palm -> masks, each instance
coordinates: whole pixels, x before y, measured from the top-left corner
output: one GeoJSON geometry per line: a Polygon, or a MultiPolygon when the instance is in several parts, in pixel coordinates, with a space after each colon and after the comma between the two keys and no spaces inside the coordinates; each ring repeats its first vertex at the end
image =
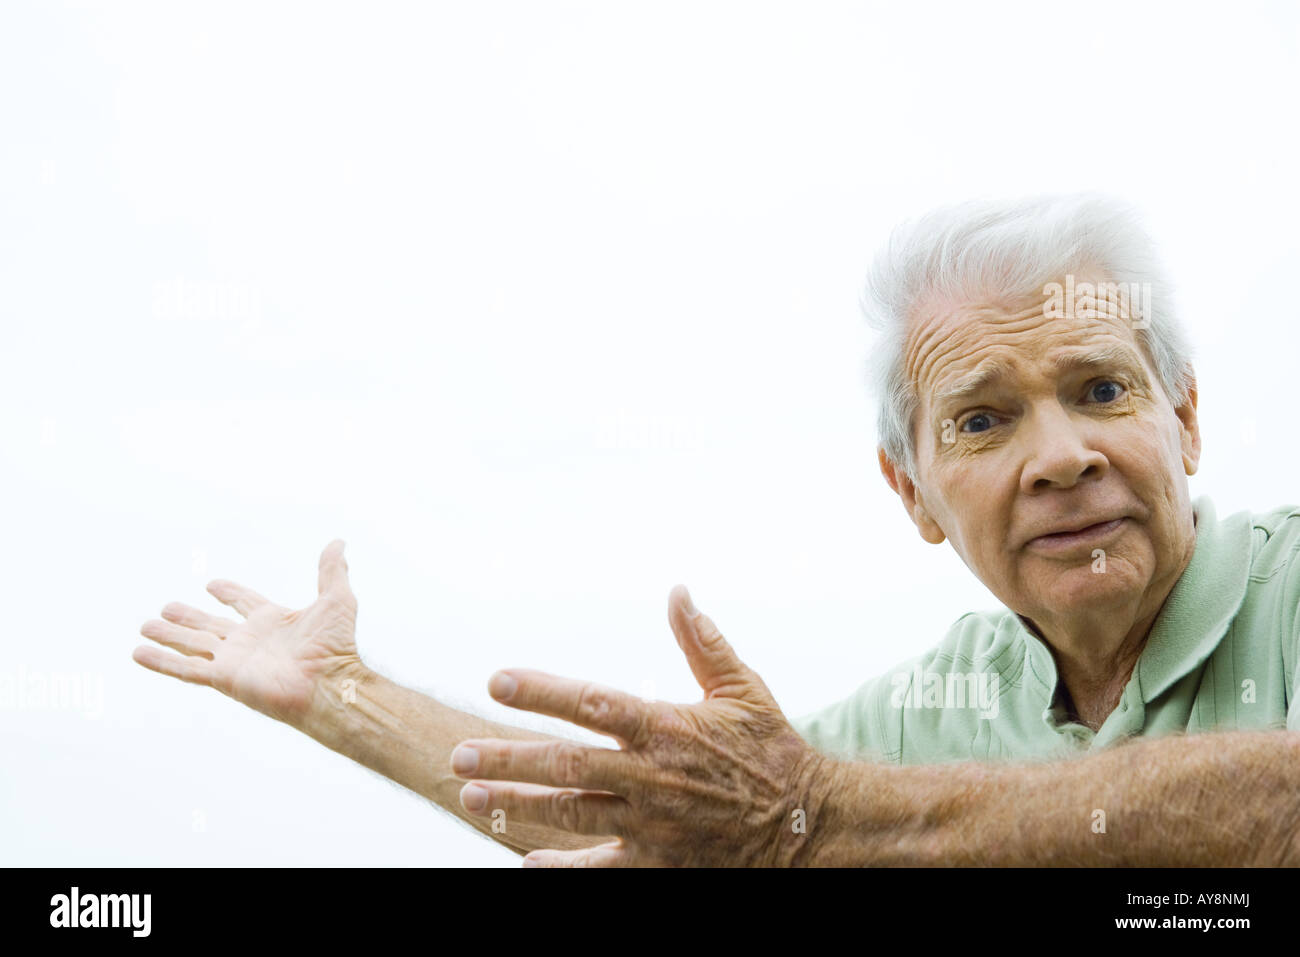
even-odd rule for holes
{"type": "Polygon", "coordinates": [[[282,721],[306,710],[319,679],[356,660],[354,637],[355,612],[334,599],[319,599],[313,605],[295,612],[271,604],[258,609],[241,625],[228,634],[214,654],[210,681],[214,688],[243,703],[282,721]]]}
{"type": "Polygon", "coordinates": [[[214,580],[207,590],[246,618],[241,622],[215,616],[176,602],[163,608],[163,621],[149,621],[140,632],[183,654],[169,655],[152,646],[139,646],[133,656],[137,662],[153,670],[195,683],[208,684],[227,695],[271,717],[292,723],[308,712],[323,681],[339,680],[361,665],[355,646],[356,601],[347,582],[347,568],[342,556],[343,543],[337,540],[325,549],[320,561],[320,595],[315,603],[295,612],[270,602],[250,590],[230,582],[214,580]]]}

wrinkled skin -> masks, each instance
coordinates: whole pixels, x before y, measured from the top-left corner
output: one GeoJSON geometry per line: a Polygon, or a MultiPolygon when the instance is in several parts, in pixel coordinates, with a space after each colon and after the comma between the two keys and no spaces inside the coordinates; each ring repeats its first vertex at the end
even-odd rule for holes
{"type": "Polygon", "coordinates": [[[241,622],[215,616],[179,602],[169,603],[161,612],[163,620],[153,619],[141,627],[141,634],[181,653],[173,656],[152,645],[137,646],[132,658],[144,667],[191,683],[207,685],[262,713],[298,728],[311,712],[314,701],[328,682],[336,687],[350,676],[359,676],[363,667],[355,645],[357,603],[348,581],[343,542],[336,540],[326,547],[320,558],[318,600],[304,609],[292,610],[276,605],[250,589],[226,580],[215,580],[207,586],[211,594],[246,618],[241,622]]]}
{"type": "MultiPolygon", "coordinates": [[[[1017,302],[937,300],[916,311],[904,359],[921,398],[915,421],[917,481],[880,452],[881,469],[925,541],[938,545],[947,540],[980,581],[1009,608],[1029,619],[1054,652],[1059,672],[1081,720],[1097,729],[1117,704],[1155,618],[1192,556],[1196,536],[1188,477],[1197,471],[1201,447],[1195,383],[1184,396],[1167,396],[1131,319],[1122,317],[1110,302],[1095,300],[1065,316],[1048,316],[1041,296],[1017,302]],[[1121,524],[1110,533],[1067,547],[1045,547],[1038,536],[1118,518],[1121,524]],[[987,370],[1002,373],[966,395],[944,398],[965,380],[987,370]],[[1062,367],[1057,363],[1092,356],[1089,365],[1062,367]],[[1105,556],[1104,570],[1095,562],[1099,549],[1105,556]]],[[[1085,269],[1076,279],[1104,284],[1106,274],[1085,269]]]]}
{"type": "MultiPolygon", "coordinates": [[[[526,671],[511,671],[519,686],[513,696],[495,695],[512,706],[558,716],[613,737],[622,750],[584,747],[571,742],[475,741],[483,757],[475,776],[494,793],[482,813],[504,808],[508,820],[530,820],[576,833],[617,836],[613,843],[576,852],[536,851],[524,863],[549,865],[706,864],[792,864],[807,850],[805,832],[791,828],[792,811],[810,813],[811,783],[825,759],[807,746],[785,719],[762,680],[739,661],[710,619],[693,611],[684,588],[678,588],[670,601],[669,620],[707,699],[696,706],[652,702],[594,685],[526,671]]],[[[360,681],[365,671],[355,644],[357,602],[349,585],[342,541],[334,541],[320,555],[318,600],[303,609],[289,610],[240,585],[222,579],[209,583],[208,592],[243,616],[244,621],[222,618],[174,601],[140,632],[179,655],[148,644],[137,647],[132,658],[147,668],[192,683],[210,686],[264,714],[302,729],[324,701],[337,701],[348,678],[360,681]]]]}
{"type": "Polygon", "coordinates": [[[485,817],[504,810],[506,821],[521,820],[582,834],[614,836],[614,841],[575,851],[534,851],[525,857],[525,866],[759,866],[796,864],[811,852],[808,835],[794,822],[808,820],[823,759],[789,725],[762,679],[740,661],[709,617],[696,613],[684,588],[677,587],[670,598],[669,621],[706,698],[694,706],[652,702],[597,685],[525,670],[499,672],[488,686],[494,697],[510,706],[559,717],[615,738],[620,749],[596,748],[565,741],[523,742],[492,739],[464,741],[452,756],[453,770],[472,781],[461,793],[466,810],[485,817]],[[481,802],[473,799],[478,787],[486,792],[481,802]]]}

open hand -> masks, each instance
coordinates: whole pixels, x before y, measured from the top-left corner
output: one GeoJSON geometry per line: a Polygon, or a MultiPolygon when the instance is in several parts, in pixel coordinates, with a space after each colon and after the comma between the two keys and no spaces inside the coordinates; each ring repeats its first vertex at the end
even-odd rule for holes
{"type": "Polygon", "coordinates": [[[785,865],[802,862],[809,852],[806,832],[826,759],[810,747],[789,724],[761,678],[741,662],[709,617],[696,611],[684,586],[670,594],[669,621],[706,699],[692,706],[650,701],[594,684],[516,668],[495,674],[488,689],[496,700],[520,709],[555,716],[616,739],[620,749],[589,747],[564,740],[537,742],[491,739],[464,740],[452,755],[453,772],[472,781],[462,789],[461,802],[468,812],[484,816],[503,811],[507,829],[513,819],[587,835],[616,835],[616,841],[576,851],[536,850],[525,856],[525,866],[731,865],[785,865]]]}
{"type": "Polygon", "coordinates": [[[181,654],[170,654],[151,644],[136,647],[132,658],[146,668],[187,682],[208,685],[264,714],[293,725],[308,715],[325,681],[337,684],[363,669],[355,645],[356,600],[350,588],[342,540],[334,540],[324,549],[319,562],[318,599],[304,609],[290,610],[274,604],[248,588],[222,579],[209,583],[207,591],[243,616],[243,621],[215,616],[176,601],[161,609],[162,620],[150,620],[141,627],[141,634],[181,654]]]}

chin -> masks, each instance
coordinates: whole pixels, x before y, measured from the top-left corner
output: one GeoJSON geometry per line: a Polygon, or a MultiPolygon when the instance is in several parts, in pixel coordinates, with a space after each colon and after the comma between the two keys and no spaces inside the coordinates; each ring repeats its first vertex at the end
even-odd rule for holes
{"type": "Polygon", "coordinates": [[[1094,571],[1091,563],[1057,573],[1044,581],[1035,590],[1042,598],[1041,605],[1062,610],[1084,606],[1095,608],[1113,604],[1118,606],[1130,604],[1135,596],[1141,593],[1145,584],[1131,567],[1112,562],[1105,571],[1094,571]]]}

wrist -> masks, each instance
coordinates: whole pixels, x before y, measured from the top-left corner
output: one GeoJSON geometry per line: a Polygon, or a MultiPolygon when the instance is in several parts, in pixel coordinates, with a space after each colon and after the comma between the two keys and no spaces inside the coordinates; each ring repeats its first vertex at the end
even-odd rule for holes
{"type": "Polygon", "coordinates": [[[308,707],[298,719],[290,723],[309,736],[330,747],[347,733],[346,728],[357,719],[359,704],[379,675],[364,665],[360,659],[354,657],[323,670],[316,677],[308,707]]]}
{"type": "Polygon", "coordinates": [[[979,790],[965,780],[964,768],[933,766],[903,767],[864,761],[828,761],[823,768],[824,793],[808,863],[814,866],[941,866],[964,863],[970,855],[969,822],[979,790]]]}
{"type": "Polygon", "coordinates": [[[817,789],[817,819],[811,831],[808,865],[838,867],[874,865],[880,861],[888,832],[885,822],[892,816],[880,798],[874,766],[864,762],[837,760],[825,757],[820,765],[817,789]]]}
{"type": "Polygon", "coordinates": [[[771,846],[771,852],[763,854],[756,862],[759,866],[771,866],[784,867],[807,866],[814,863],[819,828],[822,818],[822,813],[834,774],[834,761],[806,745],[789,775],[784,798],[780,804],[780,815],[776,823],[777,832],[771,846]]]}

